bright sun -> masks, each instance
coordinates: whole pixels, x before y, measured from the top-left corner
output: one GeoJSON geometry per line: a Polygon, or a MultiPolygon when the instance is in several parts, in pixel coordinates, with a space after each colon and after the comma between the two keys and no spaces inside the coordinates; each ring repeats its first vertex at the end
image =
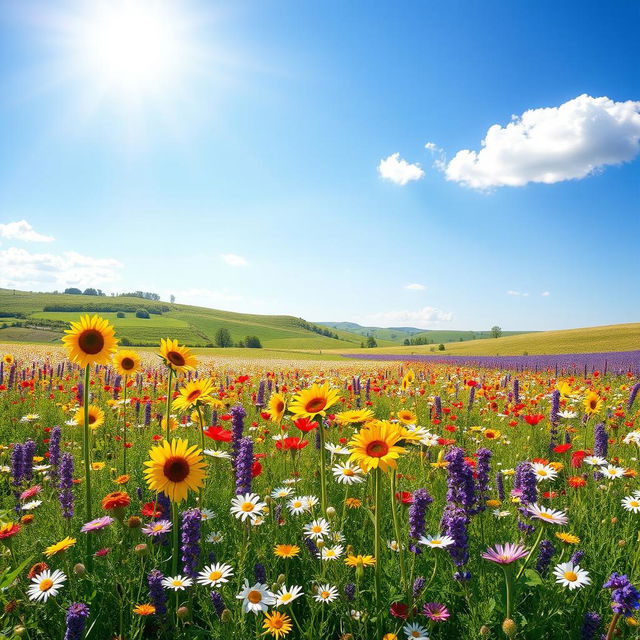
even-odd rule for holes
{"type": "Polygon", "coordinates": [[[187,63],[189,44],[185,35],[184,22],[172,9],[176,5],[158,0],[110,0],[87,3],[88,9],[75,19],[70,33],[74,64],[86,79],[95,84],[102,94],[116,94],[125,100],[138,100],[154,94],[164,94],[179,79],[187,63]]]}

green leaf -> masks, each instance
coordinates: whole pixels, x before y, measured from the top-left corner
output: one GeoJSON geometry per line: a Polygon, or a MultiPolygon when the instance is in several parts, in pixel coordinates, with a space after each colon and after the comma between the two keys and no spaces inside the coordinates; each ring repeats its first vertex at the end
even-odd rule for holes
{"type": "Polygon", "coordinates": [[[543,581],[540,575],[536,570],[532,569],[526,569],[524,573],[525,577],[525,584],[529,586],[534,587],[542,585],[543,581]]]}
{"type": "Polygon", "coordinates": [[[3,575],[0,581],[0,590],[4,590],[10,586],[16,578],[25,568],[31,561],[33,556],[29,556],[21,565],[19,565],[16,569],[9,573],[3,575]]]}

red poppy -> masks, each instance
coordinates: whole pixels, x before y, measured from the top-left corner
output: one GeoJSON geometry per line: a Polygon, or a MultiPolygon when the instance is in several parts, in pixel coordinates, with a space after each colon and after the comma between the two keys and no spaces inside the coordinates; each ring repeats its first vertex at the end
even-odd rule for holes
{"type": "Polygon", "coordinates": [[[396,491],[395,496],[396,500],[401,503],[407,505],[413,503],[413,493],[405,491],[397,492],[396,491]]]}
{"type": "Polygon", "coordinates": [[[260,462],[256,460],[256,461],[253,462],[252,467],[252,477],[256,477],[259,476],[262,472],[263,468],[260,462]]]}
{"type": "Polygon", "coordinates": [[[227,421],[231,420],[232,416],[231,414],[224,414],[220,416],[221,421],[222,420],[227,421]]]}
{"type": "Polygon", "coordinates": [[[404,603],[400,602],[394,602],[390,607],[390,614],[396,618],[407,619],[409,614],[409,610],[408,606],[404,603]]]}
{"type": "Polygon", "coordinates": [[[545,416],[542,414],[532,414],[528,415],[525,415],[524,418],[527,423],[532,426],[534,426],[538,424],[543,420],[545,416]]]}
{"type": "Polygon", "coordinates": [[[294,425],[301,431],[305,433],[309,432],[314,429],[318,427],[318,423],[310,420],[308,417],[304,417],[298,419],[294,421],[294,425]]]}
{"type": "Polygon", "coordinates": [[[308,441],[302,439],[297,437],[288,437],[276,442],[276,447],[280,450],[300,450],[308,445],[308,441]]]}
{"type": "Polygon", "coordinates": [[[216,441],[223,442],[230,442],[232,439],[232,431],[223,428],[218,426],[211,426],[203,432],[206,436],[216,441]]]}
{"type": "Polygon", "coordinates": [[[558,445],[557,446],[553,448],[553,451],[557,453],[564,453],[568,451],[572,448],[572,446],[569,442],[568,444],[564,444],[558,445]]]}
{"type": "Polygon", "coordinates": [[[145,503],[141,509],[141,514],[148,517],[157,518],[163,515],[162,505],[158,504],[154,501],[145,503]]]}
{"type": "Polygon", "coordinates": [[[260,414],[263,420],[268,420],[271,418],[271,414],[267,411],[261,411],[260,414]]]}

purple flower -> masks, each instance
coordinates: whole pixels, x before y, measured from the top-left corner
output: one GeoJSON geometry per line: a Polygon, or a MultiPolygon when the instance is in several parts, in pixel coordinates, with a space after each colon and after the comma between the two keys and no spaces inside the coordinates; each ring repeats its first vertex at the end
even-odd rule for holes
{"type": "Polygon", "coordinates": [[[528,554],[528,550],[520,544],[508,543],[504,545],[496,544],[494,548],[489,547],[485,552],[481,554],[481,557],[487,560],[503,565],[510,564],[524,557],[528,554]]]}
{"type": "Polygon", "coordinates": [[[242,405],[236,405],[231,408],[232,422],[232,449],[234,462],[239,452],[240,442],[243,436],[244,424],[244,419],[246,416],[246,412],[242,405]]]}
{"type": "Polygon", "coordinates": [[[454,544],[447,548],[452,558],[455,565],[459,567],[465,564],[468,559],[468,535],[467,531],[468,517],[465,511],[459,507],[449,503],[445,508],[441,522],[441,529],[443,534],[449,536],[454,539],[454,544]]]}
{"type": "Polygon", "coordinates": [[[596,640],[597,635],[602,621],[601,616],[596,612],[586,612],[583,619],[583,623],[581,631],[581,640],[596,640]]]}
{"type": "Polygon", "coordinates": [[[251,493],[253,456],[253,443],[250,437],[245,437],[240,439],[235,463],[236,483],[236,494],[240,494],[251,493]]]}
{"type": "Polygon", "coordinates": [[[211,599],[214,609],[219,618],[226,607],[223,599],[220,593],[215,591],[211,591],[211,599]]]}
{"type": "Polygon", "coordinates": [[[72,454],[66,452],[62,457],[60,468],[60,480],[59,487],[61,490],[59,494],[59,499],[62,509],[62,515],[66,518],[71,518],[74,514],[73,476],[74,467],[72,454]]]}
{"type": "Polygon", "coordinates": [[[451,616],[446,606],[440,603],[431,602],[423,604],[422,614],[429,618],[432,622],[444,622],[451,616]]]}
{"type": "Polygon", "coordinates": [[[475,506],[471,513],[475,514],[486,510],[486,502],[489,496],[490,461],[493,453],[487,448],[480,448],[477,452],[477,465],[476,469],[477,475],[475,486],[475,506]]]}
{"type": "Polygon", "coordinates": [[[263,584],[267,583],[266,576],[266,571],[264,565],[261,563],[256,563],[254,567],[254,574],[256,582],[263,584]]]}
{"type": "Polygon", "coordinates": [[[571,556],[570,561],[575,565],[579,565],[585,554],[582,550],[576,550],[571,556]]]}
{"type": "Polygon", "coordinates": [[[608,438],[604,424],[601,422],[595,425],[594,432],[594,455],[606,458],[608,453],[608,438]]]}
{"type": "Polygon", "coordinates": [[[66,631],[64,636],[64,640],[79,640],[82,636],[90,611],[88,606],[83,603],[73,603],[67,608],[66,623],[66,631]]]}
{"type": "Polygon", "coordinates": [[[515,404],[519,404],[520,400],[519,395],[519,380],[516,378],[514,378],[513,385],[513,399],[515,404]]]}
{"type": "Polygon", "coordinates": [[[630,392],[629,399],[627,405],[627,410],[630,411],[638,394],[640,390],[640,382],[637,382],[632,388],[630,392]]]}
{"type": "Polygon", "coordinates": [[[51,432],[49,444],[49,463],[51,464],[51,468],[49,472],[50,481],[53,486],[57,485],[59,471],[60,457],[61,427],[55,426],[51,432]]]}
{"type": "Polygon", "coordinates": [[[109,516],[103,516],[86,523],[83,525],[80,531],[86,533],[100,530],[114,522],[113,518],[109,516]]]}
{"type": "Polygon", "coordinates": [[[633,611],[640,608],[640,593],[631,583],[626,575],[620,575],[614,571],[602,587],[612,589],[611,598],[612,600],[611,607],[615,614],[622,614],[629,617],[633,611]]]}
{"type": "Polygon", "coordinates": [[[353,600],[355,596],[356,589],[355,584],[351,583],[347,583],[344,588],[344,592],[346,597],[348,601],[353,601],[353,600]]]}
{"type": "Polygon", "coordinates": [[[167,610],[166,608],[167,596],[161,582],[164,580],[164,576],[158,569],[154,569],[147,575],[147,582],[149,589],[149,599],[155,608],[155,613],[159,616],[164,616],[167,610]]]}
{"type": "Polygon", "coordinates": [[[151,402],[149,401],[145,403],[145,411],[144,424],[145,426],[149,426],[151,422],[151,417],[152,411],[151,402]]]}
{"type": "Polygon", "coordinates": [[[426,581],[424,577],[418,576],[414,581],[412,591],[413,599],[416,600],[420,595],[425,587],[426,581]]]}
{"type": "Polygon", "coordinates": [[[460,448],[454,447],[444,456],[444,460],[448,462],[447,471],[447,483],[448,489],[446,498],[448,503],[452,503],[461,508],[468,513],[473,505],[475,500],[474,489],[473,471],[466,463],[464,459],[464,451],[460,448]]]}
{"type": "Polygon", "coordinates": [[[537,502],[537,480],[532,465],[528,462],[523,462],[517,465],[514,483],[514,488],[518,493],[521,503],[525,505],[537,502]]]}
{"type": "Polygon", "coordinates": [[[556,551],[554,546],[551,541],[545,539],[540,542],[538,557],[536,565],[536,569],[539,574],[544,575],[546,574],[552,558],[556,551]]]}
{"type": "MultiPolygon", "coordinates": [[[[414,491],[408,515],[409,521],[409,536],[417,541],[425,532],[425,517],[428,506],[433,500],[426,489],[422,488],[414,491]]],[[[411,550],[416,553],[421,552],[415,545],[411,545],[411,550]]]]}
{"type": "Polygon", "coordinates": [[[475,386],[472,386],[470,389],[467,408],[467,410],[469,413],[472,409],[474,402],[476,390],[475,386]]]}
{"type": "Polygon", "coordinates": [[[23,450],[24,446],[20,443],[16,443],[13,448],[11,457],[12,461],[12,465],[11,474],[13,479],[12,484],[16,486],[20,485],[24,475],[24,454],[23,450]]]}
{"type": "Polygon", "coordinates": [[[172,527],[171,521],[167,520],[156,520],[149,523],[142,527],[141,532],[152,537],[161,536],[171,531],[172,527]]]}
{"type": "Polygon", "coordinates": [[[182,544],[181,548],[182,554],[183,571],[188,577],[195,578],[197,574],[197,569],[200,553],[200,547],[199,543],[201,534],[201,512],[197,509],[191,509],[182,513],[181,536],[181,540],[182,544]]]}
{"type": "Polygon", "coordinates": [[[435,418],[437,419],[441,419],[442,415],[442,407],[441,400],[440,396],[435,396],[434,399],[434,406],[435,418]]]}
{"type": "Polygon", "coordinates": [[[30,439],[26,441],[23,447],[23,478],[28,481],[33,477],[33,458],[36,452],[37,444],[32,440],[30,439]]]}

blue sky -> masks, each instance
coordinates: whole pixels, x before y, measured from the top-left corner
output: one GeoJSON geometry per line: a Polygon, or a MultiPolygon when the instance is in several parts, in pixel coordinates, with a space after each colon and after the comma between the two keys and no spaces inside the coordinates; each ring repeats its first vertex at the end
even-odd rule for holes
{"type": "MultiPolygon", "coordinates": [[[[391,3],[353,2],[158,2],[152,20],[142,20],[139,32],[110,33],[101,51],[94,50],[108,11],[92,2],[0,2],[0,285],[41,291],[93,284],[108,291],[141,289],[176,295],[177,301],[246,312],[293,314],[311,320],[349,320],[367,324],[462,329],[556,329],[639,320],[640,83],[639,4],[628,2],[413,2],[391,3]],[[155,50],[152,27],[174,48],[148,60],[135,58],[155,50]],[[139,42],[150,43],[140,55],[139,42]],[[118,44],[126,35],[129,49],[118,44]]],[[[118,29],[130,14],[126,0],[114,0],[118,29]]]]}

